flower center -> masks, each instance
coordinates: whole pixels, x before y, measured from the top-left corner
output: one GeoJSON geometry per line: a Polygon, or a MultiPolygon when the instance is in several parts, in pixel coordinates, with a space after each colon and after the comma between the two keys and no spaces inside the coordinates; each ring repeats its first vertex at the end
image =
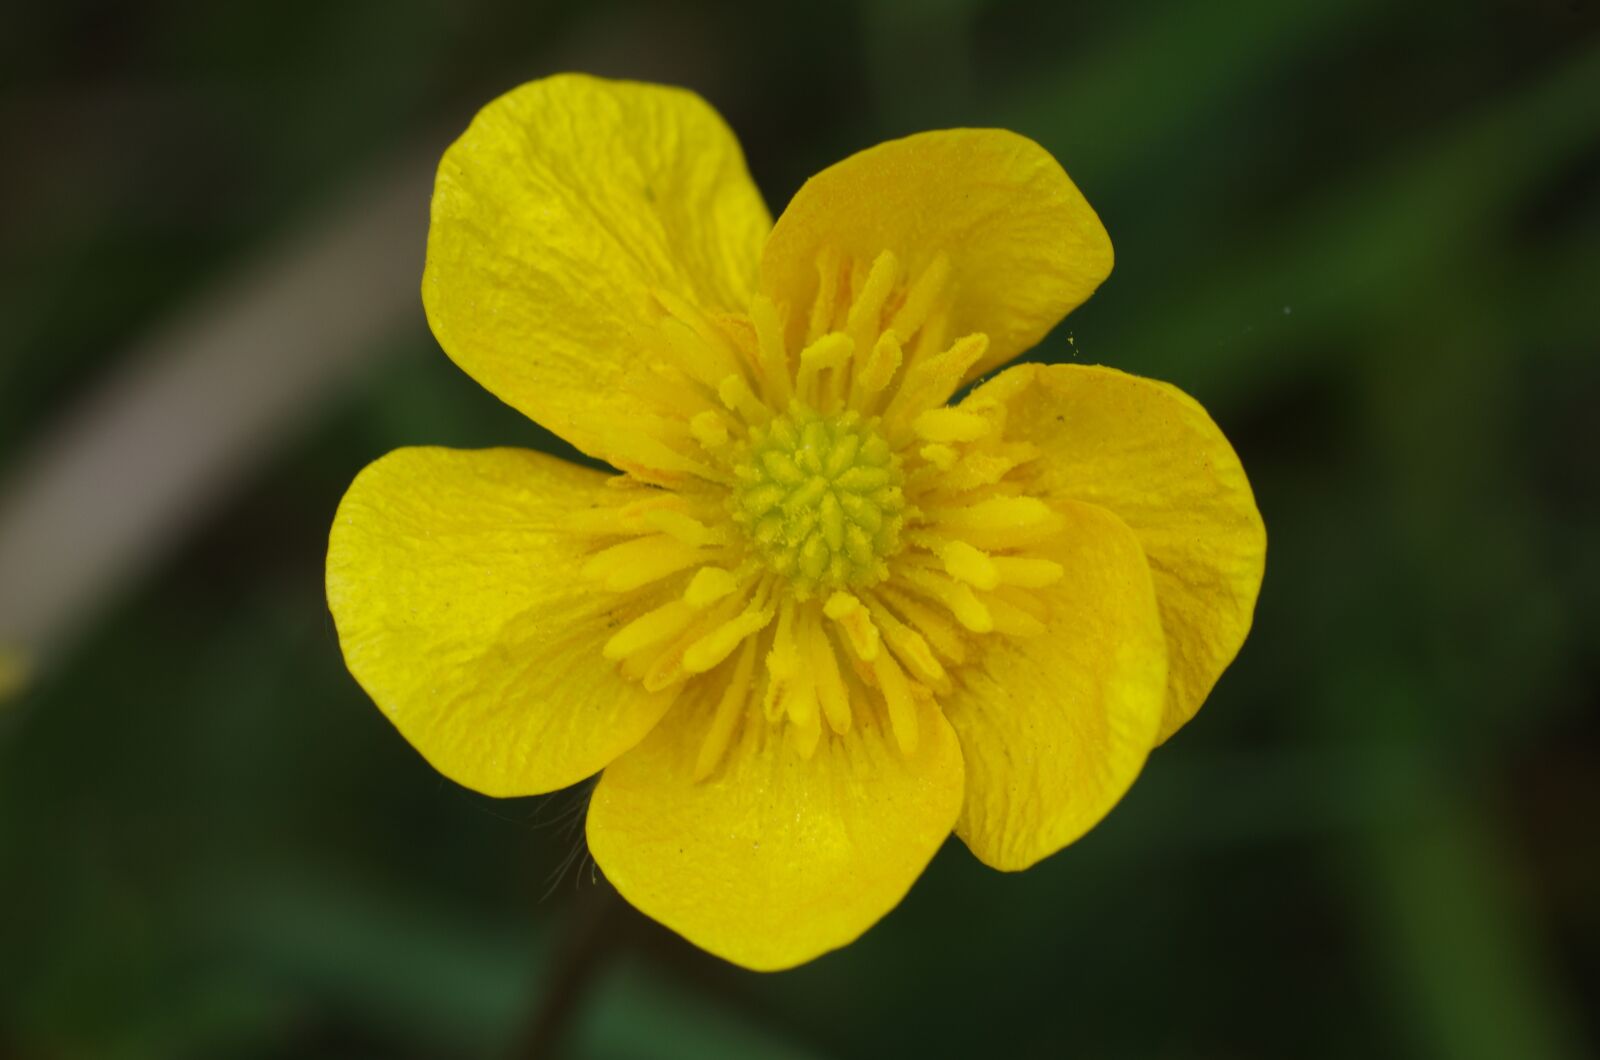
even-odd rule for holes
{"type": "Polygon", "coordinates": [[[766,428],[755,428],[735,469],[739,481],[732,498],[733,518],[745,528],[754,547],[772,570],[787,577],[804,598],[815,591],[873,584],[887,576],[886,559],[898,550],[906,512],[899,461],[872,422],[851,411],[835,416],[822,416],[795,402],[788,414],[775,417],[766,428]]]}

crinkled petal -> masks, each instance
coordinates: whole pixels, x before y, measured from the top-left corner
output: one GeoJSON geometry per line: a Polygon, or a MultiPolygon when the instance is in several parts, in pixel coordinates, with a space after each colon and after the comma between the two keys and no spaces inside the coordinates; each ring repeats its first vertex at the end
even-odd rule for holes
{"type": "Polygon", "coordinates": [[[700,783],[690,777],[719,690],[713,684],[696,699],[686,697],[646,740],[605,770],[592,799],[587,826],[590,849],[608,878],[632,905],[714,954],[754,970],[776,970],[798,964],[853,941],[899,902],[950,832],[962,802],[963,774],[960,750],[950,727],[930,702],[920,704],[918,747],[908,758],[898,750],[886,720],[869,707],[856,705],[854,728],[842,737],[825,736],[808,762],[787,745],[797,730],[748,712],[719,770],[700,783]]]}
{"type": "Polygon", "coordinates": [[[1101,221],[1059,164],[1041,145],[1016,133],[995,129],[954,129],[922,133],[870,147],[822,171],[803,186],[777,221],[761,260],[761,287],[778,301],[808,306],[817,288],[816,257],[826,247],[858,262],[870,263],[885,249],[894,253],[909,276],[919,275],[937,256],[946,255],[951,268],[950,334],[987,333],[988,351],[966,374],[973,379],[1034,346],[1063,316],[1087,299],[1111,271],[1114,253],[1101,221]]]}
{"type": "Polygon", "coordinates": [[[408,448],[389,453],[360,472],[340,504],[331,533],[326,571],[328,599],[347,665],[354,676],[406,739],[441,773],[470,788],[498,797],[553,791],[593,774],[641,739],[671,704],[670,693],[652,694],[620,676],[600,652],[610,634],[652,602],[640,599],[626,605],[572,576],[590,547],[569,528],[575,516],[616,501],[600,473],[529,451],[408,448]]]}
{"type": "Polygon", "coordinates": [[[1049,498],[1073,498],[1098,504],[1117,514],[1138,536],[1152,571],[1168,643],[1169,693],[1159,740],[1166,740],[1197,712],[1219,677],[1238,652],[1249,630],[1264,569],[1267,536],[1244,470],[1222,432],[1198,403],[1171,385],[1099,366],[1023,365],[1007,371],[972,394],[969,406],[998,401],[1006,406],[1006,436],[1038,444],[1044,455],[1032,464],[1029,490],[1049,498]]]}
{"type": "Polygon", "coordinates": [[[1038,553],[1062,565],[1065,576],[1036,596],[1050,607],[1045,632],[1029,637],[989,636],[980,641],[982,654],[959,674],[955,691],[945,698],[945,710],[960,739],[967,770],[967,794],[957,833],[986,865],[1005,870],[1024,869],[1082,836],[1108,812],[1135,780],[1153,744],[1161,716],[1166,681],[1165,648],[1149,569],[1134,533],[1112,514],[1092,505],[1064,502],[1057,504],[1067,523],[1054,544],[1038,553]]]}
{"type": "Polygon", "coordinates": [[[710,105],[688,90],[562,74],[523,85],[486,106],[442,158],[434,193],[422,295],[432,329],[450,358],[497,396],[593,456],[612,459],[617,426],[650,416],[624,380],[647,360],[650,343],[658,343],[650,293],[659,289],[705,311],[744,311],[753,289],[760,251],[772,222],[732,133],[710,105]]]}

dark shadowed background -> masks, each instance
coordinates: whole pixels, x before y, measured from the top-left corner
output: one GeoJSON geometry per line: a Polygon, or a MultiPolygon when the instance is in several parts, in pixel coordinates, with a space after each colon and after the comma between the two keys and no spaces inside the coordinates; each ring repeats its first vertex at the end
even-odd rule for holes
{"type": "Polygon", "coordinates": [[[1536,1060],[1594,1055],[1600,1037],[1600,11],[1592,0],[1106,2],[432,3],[67,3],[9,11],[0,51],[0,684],[18,687],[0,706],[0,1057],[494,1057],[532,1041],[577,1057],[1431,1057],[1536,1060]],[[1055,152],[1101,214],[1117,248],[1116,273],[1033,357],[1103,363],[1176,382],[1207,405],[1244,458],[1272,539],[1255,632],[1195,723],[1155,755],[1129,798],[1089,837],[1021,876],[990,873],[952,840],[902,906],[855,945],[785,975],[748,974],[696,952],[612,898],[582,850],[583,792],[496,802],[445,782],[396,734],[345,673],[321,591],[325,536],[340,493],[365,462],[400,444],[561,446],[454,369],[427,332],[418,294],[431,166],[478,106],[519,82],[566,68],[691,85],[729,117],[775,214],[807,175],[854,150],[909,131],[968,123],[1019,129],[1055,152]]]}

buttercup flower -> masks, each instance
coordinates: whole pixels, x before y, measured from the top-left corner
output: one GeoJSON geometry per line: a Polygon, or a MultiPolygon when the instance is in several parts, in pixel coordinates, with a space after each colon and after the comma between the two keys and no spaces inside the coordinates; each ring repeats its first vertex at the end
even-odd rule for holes
{"type": "Polygon", "coordinates": [[[395,726],[444,775],[490,796],[541,794],[601,773],[588,810],[587,838],[599,868],[630,903],[707,950],[756,970],[788,967],[850,942],[899,901],[952,829],[985,864],[1021,870],[1085,834],[1128,789],[1152,748],[1194,715],[1247,634],[1263,568],[1265,534],[1240,462],[1202,407],[1173,387],[1101,367],[1020,364],[947,405],[960,388],[1028,349],[1109,274],[1113,253],[1102,224],[1055,160],[1033,141],[1003,130],[949,129],[882,143],[809,180],[774,225],[728,128],[697,95],[669,88],[562,75],[526,85],[488,105],[442,159],[435,189],[422,295],[432,329],[449,357],[491,392],[616,471],[601,472],[527,450],[408,448],[385,455],[356,476],[335,517],[327,564],[327,594],[349,669],[395,726]]]}

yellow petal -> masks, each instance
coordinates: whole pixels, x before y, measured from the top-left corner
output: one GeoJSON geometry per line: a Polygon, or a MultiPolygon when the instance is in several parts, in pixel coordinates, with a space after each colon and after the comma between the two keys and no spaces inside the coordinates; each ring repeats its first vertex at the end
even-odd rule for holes
{"type": "Polygon", "coordinates": [[[434,193],[422,295],[432,329],[450,358],[496,395],[590,454],[608,459],[617,449],[616,424],[649,422],[651,414],[627,382],[628,373],[645,371],[649,344],[664,342],[651,307],[653,290],[706,312],[746,310],[770,219],[732,133],[709,105],[688,90],[562,74],[523,85],[486,106],[441,160],[434,193]]]}
{"type": "Polygon", "coordinates": [[[606,769],[593,795],[586,830],[597,863],[624,897],[642,911],[713,954],[755,970],[785,969],[851,942],[899,902],[950,832],[962,802],[963,774],[960,750],[949,725],[929,702],[917,704],[920,738],[913,755],[901,754],[880,704],[852,703],[854,723],[848,735],[824,737],[808,761],[784,742],[796,738],[797,726],[767,723],[756,706],[741,711],[740,726],[720,766],[704,781],[693,780],[697,755],[709,729],[722,686],[707,682],[689,693],[645,740],[606,769]]]}
{"type": "Polygon", "coordinates": [[[340,504],[331,533],[326,572],[329,603],[349,670],[406,739],[441,773],[468,787],[497,797],[554,791],[591,775],[634,744],[654,725],[671,702],[671,693],[652,694],[620,676],[601,654],[608,637],[660,601],[647,594],[627,605],[573,575],[591,546],[568,529],[578,515],[618,500],[600,473],[540,454],[514,449],[471,451],[409,447],[381,457],[358,475],[340,504]]]}
{"type": "Polygon", "coordinates": [[[1090,505],[1065,502],[1059,506],[1067,522],[1063,533],[1041,552],[1064,568],[1064,578],[1036,595],[1050,607],[1046,631],[1037,637],[982,637],[979,656],[964,669],[955,691],[944,699],[945,713],[959,735],[967,768],[967,798],[956,832],[980,859],[999,870],[1022,870],[1080,837],[1109,811],[1133,782],[1154,742],[1165,690],[1165,649],[1149,569],[1133,532],[1107,511],[1090,505]]]}
{"type": "Polygon", "coordinates": [[[866,149],[813,176],[799,191],[774,226],[761,260],[761,288],[777,301],[808,307],[817,288],[816,259],[825,248],[868,265],[885,249],[896,254],[905,275],[919,277],[943,255],[949,263],[950,335],[987,334],[988,350],[966,373],[969,380],[1033,347],[1066,313],[1087,299],[1112,270],[1111,242],[1095,213],[1055,159],[1037,143],[1012,132],[990,129],[958,129],[922,133],[866,149]]]}
{"type": "Polygon", "coordinates": [[[1174,386],[1103,367],[1068,365],[1025,365],[1009,370],[973,393],[967,404],[1001,401],[1007,409],[1006,435],[1038,445],[1044,455],[1028,467],[1035,477],[1026,488],[1039,496],[1085,500],[1111,510],[1135,531],[1150,563],[1168,643],[1170,690],[1159,739],[1164,741],[1194,715],[1248,634],[1264,568],[1267,536],[1244,470],[1226,438],[1200,405],[1174,386]]]}

